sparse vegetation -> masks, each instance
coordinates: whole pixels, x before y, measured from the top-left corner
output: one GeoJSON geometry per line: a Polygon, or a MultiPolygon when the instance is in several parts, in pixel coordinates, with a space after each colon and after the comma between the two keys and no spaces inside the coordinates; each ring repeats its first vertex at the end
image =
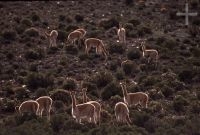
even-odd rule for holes
{"type": "MultiPolygon", "coordinates": [[[[112,135],[180,135],[200,135],[199,127],[200,119],[199,115],[200,109],[200,91],[199,87],[200,77],[200,67],[199,30],[200,21],[199,17],[191,17],[188,28],[184,26],[184,17],[179,17],[175,14],[179,11],[183,13],[185,1],[168,1],[166,5],[166,11],[162,13],[160,4],[156,1],[150,3],[146,0],[120,0],[116,1],[81,0],[68,2],[62,1],[58,1],[0,2],[1,17],[0,24],[0,94],[0,135],[25,135],[29,134],[34,135],[112,135]],[[82,103],[82,88],[87,88],[87,95],[90,100],[98,101],[101,105],[102,109],[101,114],[101,123],[98,127],[82,119],[82,124],[77,123],[71,114],[71,99],[68,91],[72,90],[76,92],[77,103],[82,103]],[[129,126],[116,122],[114,111],[114,107],[117,102],[123,102],[122,90],[119,84],[121,82],[126,82],[128,92],[145,92],[149,97],[148,108],[141,108],[140,105],[129,107],[129,114],[132,122],[129,126]],[[21,117],[16,109],[25,100],[34,99],[46,95],[50,96],[53,100],[50,122],[31,113],[25,113],[21,117]],[[105,43],[105,47],[109,53],[107,61],[98,54],[93,54],[96,50],[92,46],[90,55],[86,55],[84,42],[86,38],[91,38],[91,37],[100,39],[105,43]],[[148,63],[148,56],[142,57],[142,48],[135,45],[139,38],[146,39],[146,45],[147,49],[154,49],[158,50],[159,56],[158,66],[156,68],[153,62],[148,63]],[[66,41],[68,34],[78,28],[84,28],[87,32],[85,36],[82,40],[80,46],[70,44],[66,41]],[[44,33],[57,29],[58,33],[57,47],[48,47],[49,42],[44,33]],[[120,22],[125,27],[127,40],[126,45],[118,43],[117,31],[120,22]],[[125,59],[129,62],[121,64],[125,59]]],[[[191,0],[189,4],[189,11],[198,12],[200,0],[191,0]]]]}

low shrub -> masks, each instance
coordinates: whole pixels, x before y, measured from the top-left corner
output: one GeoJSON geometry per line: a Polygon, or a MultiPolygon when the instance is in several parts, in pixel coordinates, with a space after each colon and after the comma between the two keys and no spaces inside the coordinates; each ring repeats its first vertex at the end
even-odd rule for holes
{"type": "Polygon", "coordinates": [[[123,80],[125,78],[125,74],[123,70],[119,69],[118,69],[115,74],[115,76],[117,79],[118,80],[123,80]]]}
{"type": "Polygon", "coordinates": [[[178,112],[184,111],[184,107],[189,104],[187,100],[188,99],[186,99],[182,96],[181,95],[177,95],[174,99],[173,104],[174,110],[178,112]]]}
{"type": "Polygon", "coordinates": [[[43,50],[38,50],[28,49],[30,50],[26,51],[24,56],[26,59],[27,60],[39,60],[43,58],[44,56],[44,52],[41,51],[43,50]]]}
{"type": "Polygon", "coordinates": [[[35,91],[35,95],[37,98],[43,96],[47,96],[48,94],[47,90],[44,88],[39,88],[35,91]]]}
{"type": "Polygon", "coordinates": [[[71,78],[67,78],[64,83],[63,85],[63,89],[68,90],[72,90],[73,91],[77,89],[77,81],[75,79],[71,78]]]}
{"type": "Polygon", "coordinates": [[[100,21],[99,26],[102,27],[107,30],[108,29],[112,28],[113,27],[117,27],[119,23],[117,19],[115,18],[111,18],[109,19],[105,19],[100,21]]]}
{"type": "Polygon", "coordinates": [[[125,46],[122,44],[110,44],[108,48],[110,54],[116,53],[119,54],[123,54],[125,51],[125,46]]]}
{"type": "Polygon", "coordinates": [[[55,101],[61,101],[66,104],[71,104],[71,99],[69,95],[70,94],[65,91],[66,90],[60,89],[56,89],[54,90],[49,92],[50,97],[55,101]]]}
{"type": "Polygon", "coordinates": [[[7,30],[3,32],[2,35],[3,39],[7,41],[14,41],[16,39],[17,35],[15,31],[11,30],[7,30]]]}
{"type": "Polygon", "coordinates": [[[24,18],[26,19],[22,19],[21,22],[22,25],[27,28],[32,26],[33,25],[31,20],[24,18]]]}
{"type": "Polygon", "coordinates": [[[101,71],[99,72],[98,72],[93,76],[90,78],[90,81],[95,83],[98,88],[100,88],[104,87],[108,84],[114,80],[114,78],[112,74],[110,72],[106,71],[101,71]]]}
{"type": "Polygon", "coordinates": [[[76,23],[77,21],[78,23],[83,21],[84,19],[84,17],[82,15],[78,14],[76,15],[75,16],[76,23]]]}
{"type": "Polygon", "coordinates": [[[16,98],[19,100],[22,100],[24,98],[28,98],[29,97],[28,93],[29,93],[27,89],[22,87],[16,87],[14,90],[16,98]]]}
{"type": "Polygon", "coordinates": [[[78,48],[76,46],[72,45],[69,45],[65,46],[65,49],[66,53],[73,55],[77,55],[78,53],[78,48]]]}
{"type": "Polygon", "coordinates": [[[129,6],[133,4],[133,0],[125,0],[125,4],[129,6]]]}
{"type": "Polygon", "coordinates": [[[60,30],[58,30],[58,40],[62,42],[66,42],[68,34],[67,32],[60,30]]]}
{"type": "Polygon", "coordinates": [[[106,86],[103,90],[102,94],[101,95],[103,101],[104,99],[104,101],[109,99],[113,96],[118,95],[122,96],[122,93],[121,88],[117,82],[114,81],[112,82],[107,85],[106,86]]]}
{"type": "Polygon", "coordinates": [[[122,63],[122,68],[125,74],[128,75],[132,75],[130,74],[135,73],[139,72],[139,69],[137,65],[134,61],[127,60],[126,62],[122,63]]]}
{"type": "Polygon", "coordinates": [[[63,115],[54,115],[51,120],[50,123],[51,123],[51,127],[53,130],[53,131],[58,133],[62,128],[63,128],[65,119],[63,115]]]}
{"type": "Polygon", "coordinates": [[[141,55],[141,53],[139,49],[134,49],[136,48],[132,49],[129,49],[127,53],[127,58],[130,60],[140,59],[141,55]]]}
{"type": "Polygon", "coordinates": [[[35,12],[34,11],[31,15],[31,19],[33,22],[40,21],[41,20],[39,15],[35,12]]]}
{"type": "Polygon", "coordinates": [[[52,76],[41,74],[43,73],[29,73],[27,77],[26,84],[28,88],[32,91],[36,91],[34,90],[40,87],[45,88],[46,88],[50,86],[53,86],[54,82],[54,78],[52,76]]]}
{"type": "Polygon", "coordinates": [[[150,116],[148,113],[144,112],[137,112],[135,111],[133,118],[133,123],[138,126],[140,127],[144,127],[145,123],[149,120],[150,116]]]}

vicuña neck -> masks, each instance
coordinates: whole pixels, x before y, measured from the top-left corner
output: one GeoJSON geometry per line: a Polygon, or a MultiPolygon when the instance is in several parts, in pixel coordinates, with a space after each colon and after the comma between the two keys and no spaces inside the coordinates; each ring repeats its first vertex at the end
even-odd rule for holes
{"type": "Polygon", "coordinates": [[[73,94],[71,95],[72,101],[72,108],[76,108],[76,102],[75,95],[73,94]]]}
{"type": "Polygon", "coordinates": [[[83,92],[83,103],[86,103],[87,101],[87,97],[86,92],[83,92]]]}
{"type": "Polygon", "coordinates": [[[126,97],[127,97],[127,91],[125,85],[124,87],[122,83],[121,88],[122,86],[123,96],[126,97]]]}

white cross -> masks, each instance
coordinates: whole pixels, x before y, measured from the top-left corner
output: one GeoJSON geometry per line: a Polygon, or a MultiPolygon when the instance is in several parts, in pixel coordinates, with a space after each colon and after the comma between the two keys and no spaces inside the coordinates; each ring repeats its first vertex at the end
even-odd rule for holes
{"type": "Polygon", "coordinates": [[[185,13],[181,13],[179,12],[175,14],[178,16],[185,16],[185,25],[187,25],[188,27],[189,23],[189,16],[196,16],[199,14],[195,12],[196,13],[189,13],[188,3],[186,3],[185,9],[185,13]]]}

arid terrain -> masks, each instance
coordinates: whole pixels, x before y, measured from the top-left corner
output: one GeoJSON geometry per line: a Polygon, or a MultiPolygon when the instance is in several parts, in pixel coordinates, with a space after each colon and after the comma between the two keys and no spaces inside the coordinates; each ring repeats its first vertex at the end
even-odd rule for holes
{"type": "Polygon", "coordinates": [[[109,135],[200,135],[200,22],[200,0],[189,0],[189,12],[198,12],[198,16],[193,17],[189,17],[189,26],[185,26],[185,17],[176,16],[176,12],[185,12],[185,2],[181,0],[142,0],[69,0],[65,1],[28,1],[0,2],[0,75],[0,135],[109,135]],[[81,88],[87,88],[87,95],[90,100],[95,100],[101,103],[102,107],[101,116],[101,125],[96,125],[85,122],[82,124],[77,123],[71,114],[71,97],[63,90],[76,90],[77,103],[83,103],[81,88]],[[149,96],[148,108],[140,108],[140,110],[135,106],[129,107],[129,114],[132,122],[130,126],[116,122],[114,108],[116,103],[123,100],[122,90],[119,83],[126,82],[128,92],[146,92],[149,96]],[[51,112],[51,120],[47,121],[46,116],[41,118],[32,114],[28,114],[20,116],[14,108],[19,105],[24,101],[31,99],[36,100],[39,96],[49,95],[53,100],[53,106],[51,112]],[[95,54],[95,49],[90,50],[89,55],[85,54],[84,38],[98,38],[102,40],[109,54],[107,60],[101,55],[95,54]],[[137,47],[139,38],[146,39],[146,48],[158,50],[159,57],[157,67],[154,61],[148,62],[148,58],[143,58],[141,46],[137,47]],[[84,28],[87,32],[80,45],[70,44],[67,40],[68,34],[78,28],[84,28]],[[49,33],[53,30],[57,30],[58,34],[57,47],[49,47],[49,42],[45,35],[45,31],[49,33]],[[119,23],[123,24],[126,31],[126,45],[118,42],[117,32],[115,28],[119,28],[119,23]],[[124,60],[129,60],[125,64],[121,64],[124,60]]]}

